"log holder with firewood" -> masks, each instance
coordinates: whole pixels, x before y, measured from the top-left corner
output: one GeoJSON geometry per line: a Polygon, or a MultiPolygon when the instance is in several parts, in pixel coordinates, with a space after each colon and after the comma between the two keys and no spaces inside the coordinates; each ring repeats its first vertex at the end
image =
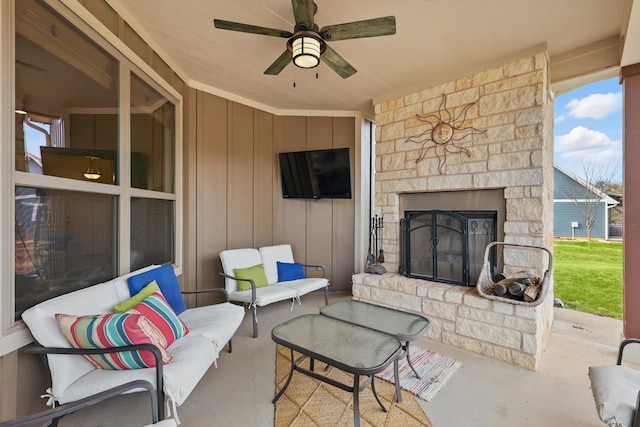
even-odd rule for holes
{"type": "Polygon", "coordinates": [[[484,260],[477,284],[479,294],[489,299],[527,306],[539,305],[544,299],[549,290],[549,281],[552,276],[553,258],[551,253],[546,247],[500,242],[492,242],[485,248],[484,260]],[[547,253],[541,259],[547,258],[546,265],[531,266],[515,272],[495,272],[495,267],[491,263],[490,258],[491,249],[501,245],[503,249],[508,248],[529,251],[542,251],[547,253]]]}

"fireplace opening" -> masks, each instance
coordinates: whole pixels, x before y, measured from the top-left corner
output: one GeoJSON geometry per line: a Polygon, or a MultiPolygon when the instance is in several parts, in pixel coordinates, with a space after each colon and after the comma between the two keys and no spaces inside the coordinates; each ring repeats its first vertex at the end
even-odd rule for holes
{"type": "MultiPolygon", "coordinates": [[[[485,249],[489,243],[496,241],[496,233],[497,211],[451,211],[429,210],[427,211],[405,211],[405,216],[400,222],[400,271],[404,276],[463,286],[475,286],[483,264],[485,249]]],[[[490,255],[491,265],[496,265],[494,249],[490,255]]]]}

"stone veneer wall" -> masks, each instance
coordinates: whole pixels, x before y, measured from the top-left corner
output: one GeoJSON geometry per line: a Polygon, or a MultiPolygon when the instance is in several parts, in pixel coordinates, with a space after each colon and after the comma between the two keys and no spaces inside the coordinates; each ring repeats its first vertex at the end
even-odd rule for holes
{"type": "MultiPolygon", "coordinates": [[[[443,342],[530,369],[536,369],[552,322],[553,310],[553,287],[539,306],[529,307],[490,300],[479,295],[476,289],[447,285],[403,277],[397,274],[399,261],[399,219],[403,214],[399,209],[401,193],[488,189],[504,189],[506,216],[504,227],[504,242],[553,248],[553,103],[549,89],[547,52],[538,52],[483,71],[375,105],[376,119],[376,146],[375,213],[384,217],[383,246],[388,274],[381,276],[359,274],[353,275],[353,294],[356,298],[422,313],[432,320],[428,335],[443,342]],[[464,138],[460,144],[470,152],[470,158],[461,153],[448,153],[443,174],[438,172],[438,160],[433,149],[423,161],[417,162],[421,146],[406,140],[425,131],[429,126],[416,119],[416,115],[438,114],[443,93],[447,95],[447,110],[457,115],[466,104],[475,103],[468,111],[464,125],[488,131],[464,138]]],[[[540,263],[542,259],[522,258],[508,251],[504,252],[505,271],[518,270],[534,261],[540,263]]]]}

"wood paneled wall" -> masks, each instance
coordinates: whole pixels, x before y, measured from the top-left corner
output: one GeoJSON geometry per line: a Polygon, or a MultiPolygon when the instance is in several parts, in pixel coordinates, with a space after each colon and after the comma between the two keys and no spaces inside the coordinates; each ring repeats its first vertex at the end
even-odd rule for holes
{"type": "MultiPolygon", "coordinates": [[[[331,290],[350,292],[353,269],[355,199],[300,200],[282,198],[278,160],[278,152],[345,147],[351,148],[351,166],[354,171],[355,119],[351,117],[324,117],[278,116],[203,92],[197,92],[197,99],[197,234],[190,237],[197,239],[197,282],[200,287],[223,286],[223,279],[217,274],[220,270],[219,252],[226,249],[261,246],[284,243],[292,243],[295,259],[301,262],[324,264],[331,283],[331,290]]],[[[352,171],[352,189],[356,181],[352,171]]]]}
{"type": "MultiPolygon", "coordinates": [[[[183,159],[182,168],[183,184],[184,234],[182,274],[179,279],[183,288],[189,290],[223,286],[222,277],[217,274],[220,270],[219,252],[225,248],[254,247],[291,242],[297,261],[325,264],[332,291],[350,291],[354,264],[355,200],[282,200],[277,153],[281,151],[345,147],[351,148],[352,188],[353,193],[360,183],[355,174],[355,119],[351,117],[300,117],[278,116],[190,88],[130,26],[103,0],[78,0],[82,5],[178,91],[184,97],[183,159]]],[[[39,396],[50,380],[39,358],[14,352],[0,358],[0,421],[45,409],[39,396]]],[[[206,298],[198,299],[190,295],[186,300],[190,306],[211,303],[206,298]]]]}

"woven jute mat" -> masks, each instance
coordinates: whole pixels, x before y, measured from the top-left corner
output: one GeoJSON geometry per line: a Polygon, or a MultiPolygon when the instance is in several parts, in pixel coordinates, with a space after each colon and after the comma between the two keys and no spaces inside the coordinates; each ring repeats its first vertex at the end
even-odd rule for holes
{"type": "MultiPolygon", "coordinates": [[[[303,427],[316,426],[339,427],[353,426],[353,397],[350,393],[295,371],[292,380],[284,394],[275,404],[275,427],[287,427],[292,426],[303,427]]],[[[403,403],[397,404],[395,397],[395,388],[393,384],[376,378],[375,385],[377,394],[388,411],[384,413],[376,401],[370,386],[360,392],[360,422],[362,427],[397,427],[419,426],[434,427],[413,394],[402,389],[403,403]]],[[[284,386],[290,370],[290,350],[278,345],[276,353],[276,393],[284,386]]],[[[324,364],[316,361],[315,370],[346,384],[353,384],[353,376],[334,368],[324,372],[324,364]]],[[[308,358],[302,366],[308,368],[308,358]]],[[[294,352],[294,359],[300,355],[294,352]]]]}

